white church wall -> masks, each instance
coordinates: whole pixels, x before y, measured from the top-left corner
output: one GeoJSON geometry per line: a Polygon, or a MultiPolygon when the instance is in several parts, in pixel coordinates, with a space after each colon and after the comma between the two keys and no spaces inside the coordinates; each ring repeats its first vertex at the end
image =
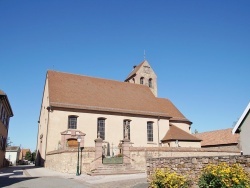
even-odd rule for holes
{"type": "MultiPolygon", "coordinates": [[[[101,118],[105,118],[105,141],[109,142],[110,147],[117,147],[119,143],[123,138],[123,121],[126,119],[132,120],[130,122],[130,139],[133,144],[131,146],[142,147],[148,147],[158,146],[158,119],[156,118],[135,117],[118,115],[96,114],[90,113],[72,112],[53,110],[49,116],[49,130],[48,139],[47,152],[52,151],[58,149],[58,144],[61,139],[61,135],[60,133],[68,129],[68,116],[73,115],[78,116],[77,121],[77,129],[81,131],[86,134],[84,139],[84,143],[85,147],[94,147],[95,142],[94,141],[97,137],[97,119],[101,117],[101,118]],[[152,120],[153,124],[153,142],[147,142],[147,122],[152,120]]],[[[169,128],[169,120],[159,120],[159,141],[163,138],[169,128]]]]}

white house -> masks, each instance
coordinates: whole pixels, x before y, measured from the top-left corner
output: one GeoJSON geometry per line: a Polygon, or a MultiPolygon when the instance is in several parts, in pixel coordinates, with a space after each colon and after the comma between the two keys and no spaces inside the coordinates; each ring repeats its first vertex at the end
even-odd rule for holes
{"type": "Polygon", "coordinates": [[[11,164],[15,166],[16,165],[17,165],[19,159],[20,151],[21,151],[19,146],[8,146],[6,149],[5,158],[11,162],[11,164]]]}
{"type": "Polygon", "coordinates": [[[234,127],[232,131],[233,134],[238,133],[240,134],[240,139],[239,143],[241,150],[242,151],[244,155],[250,155],[250,135],[249,137],[250,129],[250,101],[249,103],[245,109],[241,116],[234,127]]]}

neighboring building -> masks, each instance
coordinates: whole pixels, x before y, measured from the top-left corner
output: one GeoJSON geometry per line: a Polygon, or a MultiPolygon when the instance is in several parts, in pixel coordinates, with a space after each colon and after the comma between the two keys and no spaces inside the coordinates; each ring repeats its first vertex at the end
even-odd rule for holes
{"type": "Polygon", "coordinates": [[[5,155],[6,143],[7,142],[9,125],[10,117],[14,116],[13,115],[12,109],[7,96],[4,92],[0,90],[0,168],[6,165],[5,155]]]}
{"type": "Polygon", "coordinates": [[[180,147],[201,147],[200,140],[191,135],[190,132],[192,122],[187,119],[175,106],[170,100],[163,98],[157,98],[157,79],[156,75],[147,61],[143,61],[142,63],[135,67],[124,82],[91,77],[54,71],[48,71],[45,82],[38,126],[37,151],[37,164],[44,165],[47,153],[58,150],[77,146],[77,136],[81,134],[82,138],[80,145],[82,147],[94,147],[96,138],[100,135],[107,147],[111,147],[115,154],[119,151],[118,147],[120,143],[126,136],[131,142],[131,147],[172,147],[172,142],[178,141],[180,147]],[[173,138],[167,136],[172,133],[176,133],[173,138]]]}
{"type": "Polygon", "coordinates": [[[200,133],[194,134],[194,135],[202,140],[201,145],[202,148],[211,148],[222,149],[239,150],[239,144],[238,146],[239,140],[239,134],[232,135],[232,128],[227,128],[229,129],[218,130],[200,133]]]}
{"type": "Polygon", "coordinates": [[[163,145],[163,146],[172,147],[201,147],[201,139],[200,139],[185,131],[172,124],[169,125],[169,130],[161,141],[163,145]],[[193,144],[190,144],[191,143],[193,144]]]}
{"type": "Polygon", "coordinates": [[[19,146],[8,146],[6,149],[5,157],[10,163],[11,161],[11,165],[15,165],[14,166],[18,164],[20,154],[20,150],[21,151],[19,146]]]}
{"type": "Polygon", "coordinates": [[[29,150],[31,149],[21,149],[20,156],[19,155],[19,160],[24,161],[25,159],[26,153],[31,151],[29,150]]]}
{"type": "Polygon", "coordinates": [[[250,155],[250,134],[249,136],[250,130],[250,101],[249,103],[242,114],[240,118],[233,129],[232,132],[234,135],[238,133],[240,134],[240,140],[239,142],[240,148],[244,155],[250,155]]]}

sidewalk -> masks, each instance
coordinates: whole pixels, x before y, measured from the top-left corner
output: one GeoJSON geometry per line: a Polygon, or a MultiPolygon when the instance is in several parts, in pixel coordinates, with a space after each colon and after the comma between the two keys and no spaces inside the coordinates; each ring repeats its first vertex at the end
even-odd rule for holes
{"type": "Polygon", "coordinates": [[[132,188],[130,187],[139,188],[147,188],[148,186],[146,175],[145,173],[136,174],[116,175],[106,175],[94,176],[90,176],[86,174],[82,174],[79,176],[74,175],[76,174],[70,174],[57,172],[52,170],[41,167],[30,166],[24,169],[24,174],[28,177],[47,177],[51,176],[56,177],[60,177],[68,179],[74,179],[78,181],[82,181],[88,184],[92,187],[99,187],[106,188],[113,187],[111,188],[119,187],[123,187],[132,188]]]}

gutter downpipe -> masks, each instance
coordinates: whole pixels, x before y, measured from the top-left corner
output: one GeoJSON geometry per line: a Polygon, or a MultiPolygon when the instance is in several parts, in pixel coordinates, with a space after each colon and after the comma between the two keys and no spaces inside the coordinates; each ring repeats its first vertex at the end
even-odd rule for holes
{"type": "MultiPolygon", "coordinates": [[[[45,147],[46,145],[45,150],[45,154],[44,161],[46,164],[46,155],[47,147],[48,133],[49,119],[49,115],[52,110],[51,111],[51,106],[49,106],[47,107],[48,113],[48,117],[47,124],[46,137],[46,143],[45,147]]],[[[44,164],[43,163],[43,165],[44,165],[44,164]]]]}
{"type": "MultiPolygon", "coordinates": [[[[34,162],[36,167],[37,165],[38,167],[38,160],[41,160],[37,158],[39,157],[37,157],[38,151],[38,144],[39,136],[38,138],[39,134],[39,130],[40,120],[38,120],[37,124],[38,122],[37,131],[37,137],[36,150],[36,157],[35,155],[36,158],[34,162]]],[[[20,149],[21,149],[21,148],[20,147],[20,149]]]]}
{"type": "Polygon", "coordinates": [[[157,121],[158,135],[158,147],[160,147],[159,133],[159,119],[160,121],[159,115],[157,121]]]}
{"type": "Polygon", "coordinates": [[[158,135],[158,150],[157,148],[158,154],[158,159],[159,157],[159,149],[160,145],[159,134],[159,121],[160,119],[158,115],[157,121],[158,135]]]}

